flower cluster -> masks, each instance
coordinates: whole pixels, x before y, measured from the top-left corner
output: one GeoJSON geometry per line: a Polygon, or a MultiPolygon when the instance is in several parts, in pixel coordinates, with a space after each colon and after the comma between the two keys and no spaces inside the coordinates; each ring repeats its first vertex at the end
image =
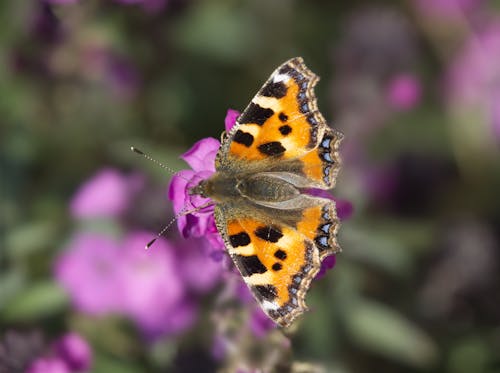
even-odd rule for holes
{"type": "Polygon", "coordinates": [[[180,244],[163,238],[158,239],[153,248],[147,252],[143,247],[155,234],[137,228],[123,227],[130,212],[129,208],[145,186],[145,178],[139,174],[126,175],[115,169],[103,169],[80,187],[71,202],[72,215],[81,221],[106,220],[128,233],[114,235],[85,229],[76,233],[57,260],[55,266],[55,277],[67,291],[75,308],[84,314],[95,315],[118,314],[133,320],[143,333],[149,337],[178,333],[192,325],[196,318],[198,298],[212,289],[220,279],[220,264],[208,259],[208,244],[205,240],[193,238],[184,241],[180,244]]]}
{"type": "Polygon", "coordinates": [[[68,333],[55,342],[47,355],[39,357],[32,362],[27,370],[27,373],[60,373],[83,372],[90,370],[92,362],[92,352],[90,347],[86,340],[76,333],[68,333]]]}

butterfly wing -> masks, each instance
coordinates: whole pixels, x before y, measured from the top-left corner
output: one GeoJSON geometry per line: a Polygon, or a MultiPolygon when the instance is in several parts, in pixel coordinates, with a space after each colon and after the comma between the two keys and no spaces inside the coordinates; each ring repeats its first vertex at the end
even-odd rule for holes
{"type": "Polygon", "coordinates": [[[267,170],[291,172],[308,180],[308,186],[326,189],[333,188],[340,165],[338,148],[343,135],[328,127],[324,118],[317,108],[317,101],[313,89],[319,78],[305,66],[302,58],[298,57],[286,62],[276,69],[238,119],[235,125],[224,139],[216,160],[216,169],[228,172],[244,169],[252,171],[267,170]]]}
{"type": "Polygon", "coordinates": [[[218,229],[234,262],[254,296],[268,316],[281,326],[289,326],[297,316],[307,310],[304,299],[311,281],[319,270],[322,258],[339,250],[336,238],[339,222],[336,216],[334,201],[302,195],[299,203],[307,207],[286,210],[274,209],[258,206],[249,202],[234,204],[230,202],[218,204],[214,210],[218,229]]]}

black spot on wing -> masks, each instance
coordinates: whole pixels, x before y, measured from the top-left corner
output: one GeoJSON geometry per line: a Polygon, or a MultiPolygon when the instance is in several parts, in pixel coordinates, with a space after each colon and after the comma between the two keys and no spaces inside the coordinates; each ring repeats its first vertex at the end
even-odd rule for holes
{"type": "Polygon", "coordinates": [[[261,89],[260,94],[263,96],[270,97],[281,98],[285,96],[287,92],[287,88],[285,84],[282,82],[272,82],[272,81],[268,83],[261,89]]]}
{"type": "Polygon", "coordinates": [[[231,244],[233,247],[246,246],[251,242],[249,235],[245,232],[242,232],[237,234],[231,235],[229,236],[229,240],[231,244]]]}
{"type": "Polygon", "coordinates": [[[238,130],[235,134],[233,138],[233,141],[244,145],[249,148],[252,144],[254,140],[254,138],[252,134],[238,130]]]}
{"type": "Polygon", "coordinates": [[[252,290],[255,295],[259,301],[267,300],[267,301],[271,302],[275,300],[277,296],[277,292],[276,288],[272,285],[256,285],[251,287],[252,290]]]}
{"type": "Polygon", "coordinates": [[[275,251],[274,255],[277,259],[284,260],[288,257],[287,256],[286,252],[280,249],[279,249],[275,251]]]}
{"type": "Polygon", "coordinates": [[[269,142],[262,144],[258,146],[258,150],[263,154],[270,156],[278,156],[285,152],[287,148],[284,148],[280,142],[275,141],[273,142],[269,142]]]}
{"type": "Polygon", "coordinates": [[[285,113],[281,112],[278,117],[279,117],[280,121],[285,122],[288,120],[288,116],[285,113]]]}
{"type": "Polygon", "coordinates": [[[285,136],[292,132],[292,128],[288,125],[284,125],[279,127],[279,130],[282,135],[285,136]]]}
{"type": "Polygon", "coordinates": [[[254,123],[259,125],[263,125],[274,113],[273,109],[264,108],[257,104],[251,102],[247,109],[244,112],[238,119],[238,122],[241,124],[254,123]]]}
{"type": "Polygon", "coordinates": [[[242,275],[246,277],[255,274],[259,274],[266,273],[267,269],[256,255],[247,256],[241,255],[236,255],[232,258],[240,271],[242,275]]]}
{"type": "Polygon", "coordinates": [[[282,264],[277,262],[272,265],[272,269],[275,271],[278,271],[282,269],[282,264]]]}
{"type": "Polygon", "coordinates": [[[254,233],[259,238],[266,241],[276,243],[283,235],[281,231],[278,227],[267,226],[264,226],[257,228],[254,233]]]}

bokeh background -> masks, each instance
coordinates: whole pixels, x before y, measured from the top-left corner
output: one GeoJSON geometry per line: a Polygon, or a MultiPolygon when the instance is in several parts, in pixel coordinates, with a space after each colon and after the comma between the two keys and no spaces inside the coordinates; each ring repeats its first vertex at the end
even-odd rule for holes
{"type": "Polygon", "coordinates": [[[489,0],[328,1],[146,0],[5,0],[0,3],[0,308],[0,372],[10,372],[223,372],[500,372],[500,197],[500,1],[489,0]],[[316,90],[320,108],[331,125],[345,133],[342,151],[344,165],[333,193],[346,211],[339,238],[343,251],[336,259],[336,266],[314,282],[306,298],[311,310],[285,335],[272,327],[260,313],[225,256],[204,237],[181,238],[175,223],[149,252],[142,248],[174,215],[168,196],[169,173],[128,150],[133,144],[176,170],[189,168],[179,157],[197,141],[208,136],[220,138],[227,109],[242,110],[275,67],[296,55],[322,78],[316,90]]]}

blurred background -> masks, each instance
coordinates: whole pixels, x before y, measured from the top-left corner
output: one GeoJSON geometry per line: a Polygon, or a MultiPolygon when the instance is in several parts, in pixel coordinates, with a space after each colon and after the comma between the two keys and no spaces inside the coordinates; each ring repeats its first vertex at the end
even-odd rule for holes
{"type": "Polygon", "coordinates": [[[500,197],[500,0],[327,1],[145,0],[5,0],[0,3],[0,281],[0,372],[10,372],[279,372],[500,372],[500,197]],[[313,282],[306,301],[311,309],[286,336],[262,316],[223,253],[204,237],[181,238],[175,223],[149,252],[142,248],[174,215],[168,196],[169,173],[132,153],[128,147],[135,145],[176,170],[189,168],[179,157],[197,141],[209,136],[219,139],[227,109],[242,110],[276,66],[298,55],[322,78],[316,89],[320,108],[331,125],[345,134],[342,150],[344,165],[333,193],[345,217],[339,237],[343,252],[337,256],[335,267],[313,282]]]}

